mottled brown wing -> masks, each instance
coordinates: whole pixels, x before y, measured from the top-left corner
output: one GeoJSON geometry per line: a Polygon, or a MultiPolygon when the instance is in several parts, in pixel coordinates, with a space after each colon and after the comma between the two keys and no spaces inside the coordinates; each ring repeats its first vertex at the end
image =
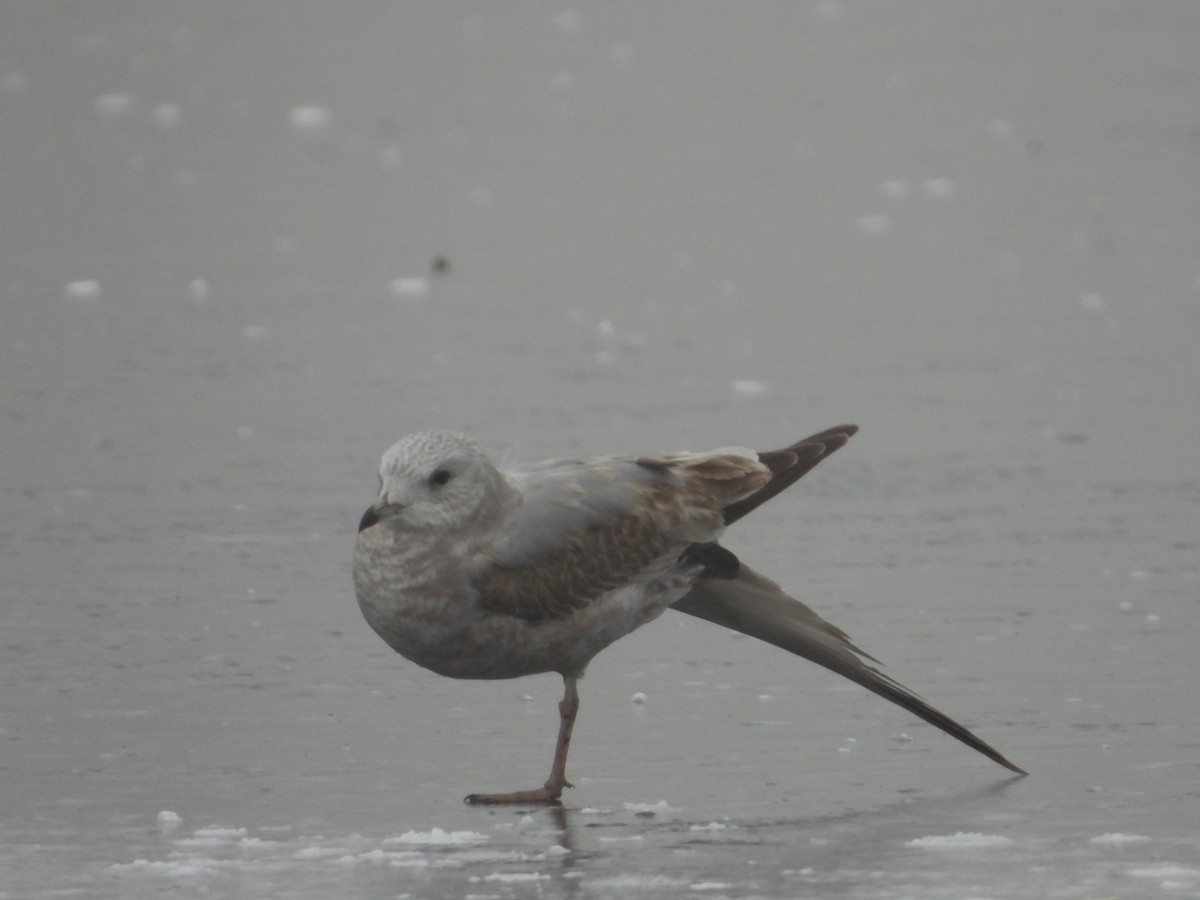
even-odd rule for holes
{"type": "Polygon", "coordinates": [[[505,522],[495,540],[481,550],[470,577],[482,605],[489,610],[535,622],[564,616],[623,586],[651,580],[676,565],[691,545],[713,540],[723,527],[723,509],[760,488],[772,477],[770,471],[750,456],[718,452],[643,458],[608,458],[547,464],[509,476],[522,495],[522,503],[505,522]]]}

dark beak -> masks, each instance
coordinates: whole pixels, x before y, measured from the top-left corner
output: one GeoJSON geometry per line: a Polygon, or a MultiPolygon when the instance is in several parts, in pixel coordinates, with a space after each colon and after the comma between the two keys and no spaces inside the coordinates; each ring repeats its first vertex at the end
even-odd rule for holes
{"type": "Polygon", "coordinates": [[[360,520],[358,530],[360,533],[376,524],[380,521],[378,511],[375,506],[371,506],[365,511],[360,520]]]}

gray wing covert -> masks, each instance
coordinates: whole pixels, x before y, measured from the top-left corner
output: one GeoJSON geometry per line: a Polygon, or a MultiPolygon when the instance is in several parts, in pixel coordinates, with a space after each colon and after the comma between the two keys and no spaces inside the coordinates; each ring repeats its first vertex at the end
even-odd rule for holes
{"type": "Polygon", "coordinates": [[[507,519],[502,531],[482,553],[473,581],[485,609],[534,622],[568,615],[604,594],[637,579],[649,565],[672,551],[676,542],[680,553],[688,544],[673,541],[669,534],[684,512],[679,488],[684,480],[672,469],[640,466],[633,459],[616,458],[603,460],[550,462],[509,473],[510,481],[522,495],[522,502],[507,519]]]}

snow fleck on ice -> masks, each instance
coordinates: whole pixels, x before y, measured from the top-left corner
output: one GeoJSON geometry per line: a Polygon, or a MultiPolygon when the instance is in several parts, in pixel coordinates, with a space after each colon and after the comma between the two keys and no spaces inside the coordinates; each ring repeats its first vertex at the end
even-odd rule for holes
{"type": "Polygon", "coordinates": [[[269,336],[270,331],[266,326],[250,325],[243,328],[243,337],[247,340],[253,342],[261,341],[269,336]]]}
{"type": "Polygon", "coordinates": [[[151,861],[144,858],[139,858],[128,864],[117,863],[110,866],[110,871],[118,872],[140,871],[167,876],[171,878],[212,875],[217,871],[217,861],[205,858],[194,858],[166,861],[151,861]]]}
{"type": "Polygon", "coordinates": [[[65,295],[69,298],[77,300],[95,300],[100,294],[102,289],[100,281],[93,279],[83,279],[70,282],[64,288],[65,295]]]}
{"type": "Polygon", "coordinates": [[[481,833],[469,831],[447,831],[437,827],[428,832],[408,831],[396,837],[385,839],[384,844],[396,844],[430,846],[435,845],[465,845],[486,842],[489,838],[481,833]]]}
{"type": "Polygon", "coordinates": [[[389,289],[392,296],[398,299],[405,299],[414,300],[427,296],[430,290],[430,280],[423,277],[399,277],[390,282],[389,289]]]}
{"type": "Polygon", "coordinates": [[[647,701],[647,695],[643,692],[638,691],[633,694],[630,699],[631,703],[638,705],[644,705],[647,701]]]}
{"type": "Polygon", "coordinates": [[[1111,833],[1105,833],[1090,839],[1089,843],[1095,845],[1101,845],[1118,846],[1130,844],[1137,844],[1149,842],[1150,838],[1147,836],[1135,834],[1111,833]]]}
{"type": "Polygon", "coordinates": [[[661,800],[656,803],[624,803],[622,808],[626,811],[641,815],[651,815],[672,810],[666,800],[661,800]]]}
{"type": "Polygon", "coordinates": [[[929,836],[918,838],[905,843],[906,847],[925,849],[973,849],[1007,847],[1013,843],[1010,838],[1000,835],[993,835],[971,832],[957,832],[953,834],[929,836]]]}
{"type": "Polygon", "coordinates": [[[151,114],[156,124],[160,127],[165,128],[169,128],[177,124],[181,118],[181,109],[178,104],[170,103],[163,103],[154,107],[151,114]]]}
{"type": "Polygon", "coordinates": [[[341,848],[335,848],[316,846],[309,846],[296,851],[291,857],[296,860],[315,860],[343,854],[341,848]]]}
{"type": "Polygon", "coordinates": [[[755,398],[763,396],[768,392],[768,387],[765,382],[753,379],[742,379],[731,382],[731,388],[736,396],[744,398],[755,398]]]}
{"type": "Polygon", "coordinates": [[[947,177],[932,177],[924,180],[921,185],[923,191],[927,196],[935,198],[943,199],[951,197],[955,191],[955,186],[953,180],[947,177]]]}
{"type": "Polygon", "coordinates": [[[540,873],[508,873],[494,872],[482,877],[478,876],[472,876],[468,879],[473,883],[485,882],[518,883],[534,882],[542,880],[548,880],[551,876],[540,873]]]}
{"type": "Polygon", "coordinates": [[[188,292],[190,299],[196,302],[202,302],[209,298],[211,291],[210,285],[205,279],[197,278],[189,282],[188,287],[188,292]]]}
{"type": "Polygon", "coordinates": [[[912,191],[910,183],[903,179],[892,179],[881,184],[879,189],[881,194],[889,199],[900,201],[906,199],[911,196],[912,191]]]}
{"type": "Polygon", "coordinates": [[[312,132],[321,131],[329,127],[332,122],[332,112],[328,107],[319,105],[299,105],[292,108],[289,113],[289,122],[295,130],[303,132],[312,132]]]}
{"type": "Polygon", "coordinates": [[[182,847],[215,847],[232,844],[243,839],[247,836],[247,829],[243,827],[237,828],[217,826],[196,829],[191,838],[184,838],[176,841],[176,845],[182,847]]]}
{"type": "Polygon", "coordinates": [[[1169,886],[1182,888],[1191,886],[1187,884],[1200,876],[1200,869],[1187,867],[1172,863],[1161,863],[1153,865],[1131,869],[1128,874],[1135,877],[1155,878],[1164,880],[1164,886],[1169,886]]]}
{"type": "Polygon", "coordinates": [[[622,874],[606,878],[593,879],[588,881],[588,887],[597,891],[608,892],[614,896],[620,891],[631,890],[652,890],[683,886],[688,883],[684,880],[663,875],[622,874]]]}
{"type": "Polygon", "coordinates": [[[100,114],[111,117],[119,116],[127,114],[133,109],[135,102],[132,94],[124,93],[108,93],[97,98],[95,102],[95,108],[100,114]]]}

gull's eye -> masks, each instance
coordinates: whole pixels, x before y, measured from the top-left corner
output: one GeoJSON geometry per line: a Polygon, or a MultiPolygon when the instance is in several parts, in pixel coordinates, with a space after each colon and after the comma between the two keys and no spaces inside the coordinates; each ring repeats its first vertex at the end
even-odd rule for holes
{"type": "Polygon", "coordinates": [[[432,485],[441,486],[446,484],[451,480],[452,474],[448,469],[440,468],[434,471],[430,477],[429,480],[432,485]]]}

